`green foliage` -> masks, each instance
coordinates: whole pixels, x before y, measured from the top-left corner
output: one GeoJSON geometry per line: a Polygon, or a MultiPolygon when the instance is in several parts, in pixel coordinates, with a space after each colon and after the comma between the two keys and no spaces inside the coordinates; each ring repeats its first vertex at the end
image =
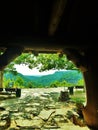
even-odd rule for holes
{"type": "Polygon", "coordinates": [[[24,84],[24,80],[19,76],[18,75],[15,81],[15,86],[23,86],[24,84]]]}
{"type": "Polygon", "coordinates": [[[14,74],[17,74],[16,68],[14,68],[15,62],[11,62],[11,63],[7,65],[7,66],[4,70],[5,74],[7,72],[10,72],[14,74]]]}
{"type": "Polygon", "coordinates": [[[60,86],[60,82],[59,81],[55,81],[51,83],[50,86],[51,87],[59,87],[60,86]]]}
{"type": "Polygon", "coordinates": [[[39,70],[42,71],[53,69],[59,69],[57,70],[64,69],[77,69],[73,63],[67,59],[66,55],[64,55],[61,57],[60,58],[58,54],[40,54],[36,57],[36,61],[34,62],[36,62],[35,67],[38,67],[39,70]]]}
{"type": "Polygon", "coordinates": [[[77,85],[80,86],[84,86],[84,81],[85,80],[81,79],[79,81],[78,79],[77,85]]]}
{"type": "Polygon", "coordinates": [[[71,101],[75,102],[76,103],[84,103],[85,102],[85,98],[83,98],[77,97],[79,98],[75,97],[72,97],[71,101]]]}
{"type": "Polygon", "coordinates": [[[68,81],[62,80],[64,81],[59,82],[61,81],[55,81],[51,83],[50,87],[67,87],[74,86],[74,84],[72,83],[66,82],[68,81]]]}
{"type": "Polygon", "coordinates": [[[8,87],[9,82],[11,82],[11,81],[10,77],[9,79],[6,79],[4,76],[3,81],[3,85],[5,88],[8,87]]]}
{"type": "Polygon", "coordinates": [[[83,91],[76,91],[75,90],[74,95],[71,96],[70,94],[70,97],[72,102],[79,103],[85,103],[86,99],[85,92],[83,91]]]}
{"type": "Polygon", "coordinates": [[[32,82],[28,82],[26,87],[29,88],[34,88],[33,83],[32,82]]]}
{"type": "Polygon", "coordinates": [[[15,72],[16,70],[14,65],[17,64],[22,64],[27,65],[30,69],[35,68],[35,67],[39,69],[39,71],[42,71],[54,69],[59,69],[57,70],[65,69],[69,70],[72,69],[76,69],[77,71],[77,67],[70,61],[66,58],[66,55],[62,55],[62,57],[59,56],[59,54],[40,54],[37,56],[33,55],[35,54],[27,53],[23,53],[18,57],[6,67],[4,71],[8,71],[7,72],[11,71],[15,72]]]}
{"type": "Polygon", "coordinates": [[[60,86],[62,87],[66,87],[68,83],[66,80],[62,80],[64,81],[60,82],[60,86]]]}
{"type": "Polygon", "coordinates": [[[80,72],[77,68],[72,62],[67,59],[66,55],[59,56],[59,54],[40,54],[37,56],[33,55],[35,54],[27,53],[22,53],[22,55],[18,57],[5,68],[4,71],[5,82],[4,85],[7,86],[9,81],[6,80],[10,79],[11,81],[13,80],[15,86],[23,86],[28,88],[29,87],[43,87],[48,86],[52,87],[65,86],[69,87],[78,84],[82,84],[82,76],[80,72]],[[56,70],[55,69],[59,70],[63,69],[70,70],[68,71],[58,71],[53,74],[54,75],[49,75],[37,77],[33,76],[24,76],[20,74],[18,74],[14,65],[17,64],[22,64],[26,65],[31,69],[36,67],[40,70],[38,71],[44,71],[52,69],[56,70]]]}
{"type": "MultiPolygon", "coordinates": [[[[4,73],[4,79],[14,81],[15,86],[23,86],[28,88],[33,87],[33,88],[36,87],[48,87],[46,86],[51,87],[68,87],[78,85],[78,81],[79,82],[83,80],[82,74],[79,72],[75,70],[69,70],[65,71],[57,71],[53,74],[51,74],[43,76],[28,76],[17,73],[17,75],[15,75],[12,73],[4,73]]],[[[7,82],[9,81],[5,81],[5,83],[7,82]]]]}

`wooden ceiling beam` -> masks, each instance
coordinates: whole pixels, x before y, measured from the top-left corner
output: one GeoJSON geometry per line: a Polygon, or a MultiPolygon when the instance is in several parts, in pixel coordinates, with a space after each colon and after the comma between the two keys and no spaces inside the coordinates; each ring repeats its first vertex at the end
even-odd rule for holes
{"type": "Polygon", "coordinates": [[[48,32],[50,36],[53,35],[54,35],[55,31],[56,31],[62,16],[67,3],[67,0],[56,0],[54,3],[52,11],[49,25],[49,29],[48,32]]]}

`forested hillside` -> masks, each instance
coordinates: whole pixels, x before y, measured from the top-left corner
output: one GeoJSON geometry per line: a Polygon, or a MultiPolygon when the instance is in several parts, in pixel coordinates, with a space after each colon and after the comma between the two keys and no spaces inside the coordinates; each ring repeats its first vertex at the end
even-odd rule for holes
{"type": "Polygon", "coordinates": [[[79,71],[75,70],[68,70],[66,71],[56,71],[55,73],[47,75],[41,76],[35,76],[23,75],[19,73],[15,74],[11,73],[4,73],[4,78],[5,86],[7,86],[7,83],[10,82],[14,82],[14,85],[22,86],[27,87],[47,87],[56,82],[62,82],[66,81],[68,83],[73,84],[77,84],[79,80],[82,80],[83,79],[82,75],[79,71]]]}

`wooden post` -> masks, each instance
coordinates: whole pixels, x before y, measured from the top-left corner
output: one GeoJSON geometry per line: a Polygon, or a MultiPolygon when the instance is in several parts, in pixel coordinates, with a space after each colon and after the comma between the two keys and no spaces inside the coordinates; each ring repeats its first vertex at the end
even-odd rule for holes
{"type": "Polygon", "coordinates": [[[0,88],[3,88],[3,71],[0,71],[0,88]]]}
{"type": "Polygon", "coordinates": [[[71,95],[75,94],[74,93],[74,87],[72,86],[70,87],[68,87],[69,93],[71,95]]]}
{"type": "Polygon", "coordinates": [[[61,91],[60,94],[59,101],[68,101],[69,99],[69,95],[68,91],[61,91]]]}
{"type": "Polygon", "coordinates": [[[82,111],[84,119],[85,120],[87,125],[93,130],[97,130],[98,128],[98,61],[97,63],[98,50],[96,49],[88,49],[82,52],[82,53],[73,49],[69,49],[71,50],[66,50],[67,55],[69,59],[73,61],[78,68],[80,69],[83,74],[85,85],[86,91],[86,95],[87,99],[86,100],[86,104],[82,109],[82,111]]]}
{"type": "Polygon", "coordinates": [[[95,128],[98,129],[98,76],[97,78],[98,72],[98,63],[97,65],[95,61],[92,62],[92,60],[90,65],[92,65],[90,66],[88,71],[83,73],[84,79],[85,80],[86,92],[87,100],[86,105],[83,109],[83,115],[86,122],[88,126],[94,129],[95,130],[95,128]],[[93,63],[93,65],[96,64],[96,67],[92,66],[93,63]]]}

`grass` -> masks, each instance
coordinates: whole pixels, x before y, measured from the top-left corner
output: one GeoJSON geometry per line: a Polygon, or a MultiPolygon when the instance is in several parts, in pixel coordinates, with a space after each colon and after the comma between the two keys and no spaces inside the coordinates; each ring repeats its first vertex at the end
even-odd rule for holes
{"type": "Polygon", "coordinates": [[[76,90],[73,95],[70,95],[70,99],[72,102],[79,103],[85,103],[86,101],[86,95],[85,91],[77,90],[76,90]]]}

